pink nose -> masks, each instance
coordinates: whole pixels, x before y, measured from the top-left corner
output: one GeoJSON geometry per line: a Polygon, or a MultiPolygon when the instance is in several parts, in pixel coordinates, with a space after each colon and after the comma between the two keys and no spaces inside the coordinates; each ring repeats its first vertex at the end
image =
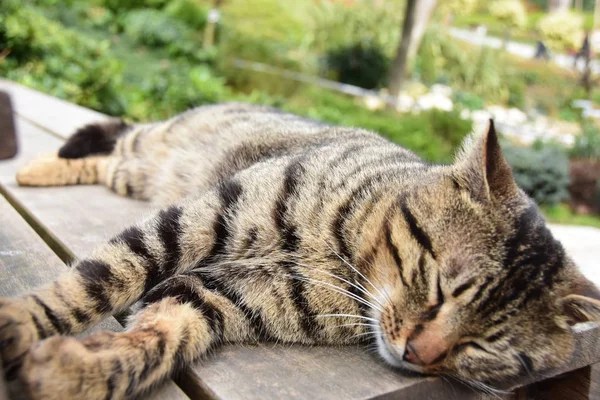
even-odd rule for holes
{"type": "Polygon", "coordinates": [[[441,361],[445,358],[449,345],[444,339],[434,333],[424,330],[415,337],[409,338],[406,344],[405,351],[403,358],[406,361],[413,364],[422,366],[435,364],[441,361]]]}

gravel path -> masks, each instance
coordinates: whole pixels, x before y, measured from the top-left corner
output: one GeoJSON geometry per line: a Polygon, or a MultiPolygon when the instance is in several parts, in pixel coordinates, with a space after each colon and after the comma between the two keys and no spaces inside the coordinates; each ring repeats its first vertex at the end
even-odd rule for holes
{"type": "Polygon", "coordinates": [[[579,226],[558,225],[550,224],[549,226],[556,239],[561,241],[567,252],[573,259],[587,277],[600,287],[600,229],[591,227],[579,226]]]}
{"type": "MultiPolygon", "coordinates": [[[[503,40],[500,38],[478,34],[475,31],[453,27],[449,29],[450,35],[458,39],[471,43],[499,49],[502,47],[503,40]]],[[[528,44],[511,41],[509,41],[506,48],[506,52],[525,58],[533,58],[535,54],[535,46],[528,44]]],[[[552,53],[551,60],[560,67],[571,70],[573,69],[573,57],[569,55],[558,53],[552,53]]],[[[590,62],[592,73],[600,73],[600,63],[595,60],[590,62]]],[[[582,61],[578,63],[578,70],[583,70],[583,63],[582,61]]]]}

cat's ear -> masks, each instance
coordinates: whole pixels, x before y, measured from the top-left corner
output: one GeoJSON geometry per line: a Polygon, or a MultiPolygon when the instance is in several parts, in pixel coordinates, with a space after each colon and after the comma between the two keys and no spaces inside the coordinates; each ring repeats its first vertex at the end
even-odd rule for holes
{"type": "Polygon", "coordinates": [[[511,168],[503,156],[497,133],[492,119],[490,121],[487,132],[480,137],[467,139],[454,165],[453,175],[456,182],[471,193],[476,200],[484,201],[494,197],[508,197],[517,193],[518,189],[513,177],[511,168]]]}
{"type": "Polygon", "coordinates": [[[572,271],[569,275],[569,282],[566,295],[559,300],[559,305],[564,315],[566,315],[572,323],[580,322],[593,321],[600,322],[600,289],[578,271],[572,271]]]}
{"type": "Polygon", "coordinates": [[[576,294],[571,294],[562,298],[559,303],[563,313],[566,315],[571,322],[586,322],[591,321],[596,322],[600,322],[600,300],[576,294]]]}

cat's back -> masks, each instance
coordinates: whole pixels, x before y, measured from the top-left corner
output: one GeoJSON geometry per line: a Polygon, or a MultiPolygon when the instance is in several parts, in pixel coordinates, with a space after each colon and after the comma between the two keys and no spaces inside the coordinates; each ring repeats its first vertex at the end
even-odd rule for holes
{"type": "Polygon", "coordinates": [[[375,133],[358,128],[334,126],[305,118],[270,107],[238,103],[225,103],[199,107],[188,111],[166,122],[150,126],[147,133],[142,132],[145,152],[156,158],[157,170],[161,171],[155,183],[156,193],[150,197],[160,198],[159,203],[170,202],[162,199],[167,193],[169,199],[176,198],[205,189],[240,172],[261,164],[263,168],[252,168],[255,173],[265,175],[270,168],[285,170],[284,165],[294,158],[301,157],[313,176],[338,176],[345,171],[354,171],[356,166],[358,174],[370,168],[377,170],[385,169],[386,161],[401,162],[421,162],[416,155],[388,141],[375,133]],[[164,148],[170,149],[167,153],[164,148]]]}

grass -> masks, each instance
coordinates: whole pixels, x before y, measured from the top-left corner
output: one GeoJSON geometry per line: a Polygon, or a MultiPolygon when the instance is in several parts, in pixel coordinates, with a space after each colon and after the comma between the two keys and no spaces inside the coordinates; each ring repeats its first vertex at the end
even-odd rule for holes
{"type": "Polygon", "coordinates": [[[585,215],[575,214],[567,204],[560,204],[555,206],[542,206],[541,211],[549,222],[558,224],[590,226],[593,227],[600,228],[600,216],[596,215],[585,215]]]}

